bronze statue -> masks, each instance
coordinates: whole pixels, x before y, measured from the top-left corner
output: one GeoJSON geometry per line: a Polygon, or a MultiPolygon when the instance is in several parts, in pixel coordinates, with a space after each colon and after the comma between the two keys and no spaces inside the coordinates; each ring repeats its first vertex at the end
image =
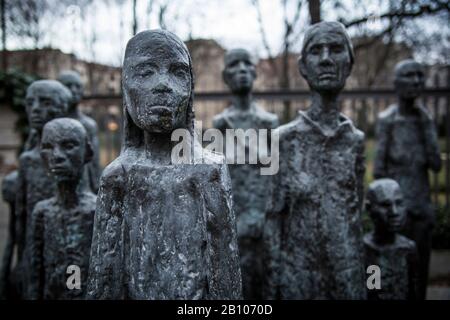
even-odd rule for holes
{"type": "Polygon", "coordinates": [[[374,225],[374,230],[364,236],[364,242],[366,258],[366,268],[370,266],[377,266],[380,270],[381,274],[380,281],[380,288],[368,290],[368,300],[412,300],[417,299],[418,290],[417,273],[417,251],[415,242],[399,234],[405,222],[406,216],[406,211],[404,205],[404,197],[397,182],[391,179],[386,178],[373,181],[368,188],[366,199],[366,208],[369,213],[374,225]]]}
{"type": "Polygon", "coordinates": [[[31,221],[28,227],[32,230],[31,259],[33,268],[31,268],[32,280],[30,284],[30,299],[83,299],[86,293],[87,279],[96,197],[91,191],[82,184],[82,177],[84,166],[93,158],[93,152],[88,134],[84,127],[79,121],[69,118],[60,118],[48,122],[44,127],[42,136],[40,153],[46,168],[56,185],[56,195],[48,199],[38,202],[34,208],[31,221]],[[68,277],[68,270],[70,266],[74,266],[80,270],[79,279],[79,288],[71,288],[67,285],[68,277]]]}
{"type": "Polygon", "coordinates": [[[311,26],[306,32],[299,62],[299,70],[311,88],[312,104],[306,112],[300,112],[295,120],[278,128],[280,146],[279,153],[280,165],[278,174],[274,176],[265,229],[266,267],[267,276],[265,294],[266,298],[275,299],[364,299],[366,295],[362,239],[362,228],[360,218],[363,195],[364,153],[364,133],[357,129],[349,119],[338,111],[338,97],[352,68],[354,57],[351,42],[343,25],[337,22],[321,22],[311,26]]]}
{"type": "Polygon", "coordinates": [[[60,73],[58,80],[66,86],[72,92],[72,99],[69,105],[69,111],[68,116],[77,120],[80,121],[85,128],[89,136],[94,154],[92,161],[86,166],[87,176],[89,177],[84,179],[89,182],[89,186],[94,193],[97,193],[98,189],[99,179],[101,174],[101,170],[99,160],[99,152],[98,129],[95,120],[81,112],[78,107],[83,95],[84,90],[80,75],[76,72],[71,70],[65,70],[60,73]]]}
{"type": "MultiPolygon", "coordinates": [[[[88,299],[239,299],[242,295],[235,218],[231,205],[231,186],[227,168],[221,155],[203,153],[212,164],[173,163],[171,154],[174,143],[170,137],[176,129],[181,129],[193,136],[193,79],[190,55],[184,43],[175,35],[165,30],[152,30],[138,33],[127,44],[123,66],[124,136],[121,154],[104,170],[100,183],[94,228],[88,285],[88,299]]],[[[201,149],[200,145],[192,143],[192,149],[201,149]]]]}
{"type": "Polygon", "coordinates": [[[18,280],[18,286],[17,290],[22,298],[29,298],[29,288],[32,280],[30,276],[33,267],[30,260],[30,252],[33,239],[33,235],[29,225],[32,220],[32,213],[35,205],[40,201],[51,197],[55,194],[56,190],[53,180],[49,178],[43,164],[40,154],[40,143],[43,126],[49,121],[53,119],[65,116],[68,111],[68,107],[71,97],[70,91],[59,82],[52,80],[39,80],[32,83],[27,90],[25,102],[28,120],[30,126],[35,132],[35,138],[39,143],[34,144],[32,149],[24,152],[20,155],[18,181],[16,199],[16,213],[17,229],[16,239],[18,258],[17,265],[14,272],[18,280]]]}
{"type": "MultiPolygon", "coordinates": [[[[262,299],[263,268],[262,253],[262,233],[264,224],[265,206],[268,194],[267,184],[270,176],[260,174],[260,164],[229,164],[232,186],[234,210],[237,218],[237,228],[243,287],[244,299],[262,299]]],[[[278,119],[276,115],[265,111],[254,102],[251,94],[253,83],[256,77],[255,67],[253,59],[249,52],[243,49],[235,49],[227,52],[224,59],[225,68],[223,72],[223,79],[233,94],[232,103],[225,111],[213,118],[213,126],[225,134],[227,129],[275,129],[278,125],[278,119]]],[[[248,145],[249,141],[241,141],[248,154],[248,149],[254,147],[248,145]]]]}
{"type": "Polygon", "coordinates": [[[419,255],[419,299],[425,299],[431,246],[431,236],[434,223],[434,210],[431,203],[428,170],[439,171],[441,167],[441,162],[436,130],[430,113],[417,100],[425,84],[424,71],[420,64],[412,60],[405,60],[398,63],[395,69],[395,87],[398,97],[398,103],[389,107],[379,115],[377,126],[377,146],[374,167],[374,178],[391,178],[398,182],[404,194],[407,211],[407,219],[405,235],[416,242],[419,255]]]}

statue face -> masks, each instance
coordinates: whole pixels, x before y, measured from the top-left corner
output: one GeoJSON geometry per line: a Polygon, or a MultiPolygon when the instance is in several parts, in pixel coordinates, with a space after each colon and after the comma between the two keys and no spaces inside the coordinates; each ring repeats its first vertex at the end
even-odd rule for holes
{"type": "Polygon", "coordinates": [[[373,200],[371,201],[369,210],[374,223],[377,229],[382,230],[386,232],[393,233],[399,232],[403,226],[406,216],[406,210],[403,203],[403,196],[397,183],[386,183],[377,189],[373,200]]]}
{"type": "MultiPolygon", "coordinates": [[[[55,88],[52,84],[43,83],[48,81],[44,80],[33,83],[28,89],[26,96],[25,103],[28,120],[30,127],[35,129],[39,132],[41,132],[44,125],[51,120],[65,115],[67,111],[67,107],[62,100],[61,95],[58,95],[59,88],[55,88]]],[[[64,89],[64,88],[60,83],[59,85],[64,89]]]]}
{"type": "Polygon", "coordinates": [[[325,31],[316,34],[309,42],[304,51],[305,56],[301,58],[299,67],[301,73],[305,78],[312,89],[319,92],[338,92],[342,90],[345,85],[345,82],[351,71],[351,59],[349,51],[346,45],[346,40],[342,34],[325,31]]]}
{"type": "Polygon", "coordinates": [[[225,68],[223,72],[223,77],[225,82],[233,93],[240,94],[244,94],[250,92],[252,88],[256,75],[255,67],[252,61],[251,55],[246,50],[240,49],[235,49],[228,53],[225,58],[225,68]]]}
{"type": "Polygon", "coordinates": [[[84,164],[88,159],[88,150],[86,133],[79,123],[75,126],[70,122],[76,120],[64,118],[49,123],[45,126],[41,142],[41,157],[49,173],[58,181],[78,181],[81,177],[84,164]]]}
{"type": "Polygon", "coordinates": [[[83,96],[83,85],[80,78],[77,74],[73,73],[64,73],[59,76],[58,80],[70,90],[72,94],[72,105],[78,105],[81,100],[83,96]]]}
{"type": "Polygon", "coordinates": [[[191,81],[189,57],[182,49],[160,34],[139,43],[140,50],[136,49],[125,58],[123,80],[125,99],[127,99],[127,110],[134,123],[141,129],[150,132],[170,132],[178,128],[186,127],[187,110],[191,93],[191,81]]]}
{"type": "Polygon", "coordinates": [[[420,95],[424,88],[425,82],[425,76],[423,68],[419,63],[412,61],[404,63],[400,66],[396,73],[394,84],[397,92],[400,97],[406,99],[412,99],[416,98],[420,95]]]}

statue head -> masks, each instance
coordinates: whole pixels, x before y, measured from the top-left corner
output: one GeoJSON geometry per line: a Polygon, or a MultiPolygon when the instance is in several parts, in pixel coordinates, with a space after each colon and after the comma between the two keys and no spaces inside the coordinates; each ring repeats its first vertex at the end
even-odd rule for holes
{"type": "Polygon", "coordinates": [[[67,88],[71,91],[72,95],[71,107],[78,105],[81,100],[83,96],[83,92],[84,90],[80,75],[78,72],[71,70],[63,70],[59,75],[57,80],[67,87],[67,88]]]}
{"type": "Polygon", "coordinates": [[[418,97],[424,89],[425,83],[425,74],[423,66],[419,63],[411,59],[407,59],[400,62],[396,65],[394,73],[395,77],[394,81],[394,85],[398,95],[404,99],[414,99],[418,97]]]}
{"type": "Polygon", "coordinates": [[[69,104],[72,98],[71,93],[66,87],[59,82],[54,80],[39,80],[32,83],[27,89],[25,102],[28,121],[31,128],[34,129],[40,134],[44,125],[49,121],[53,119],[65,116],[68,111],[69,104]]]}
{"type": "Polygon", "coordinates": [[[224,59],[224,69],[222,74],[224,81],[230,89],[234,94],[245,94],[249,93],[252,89],[253,83],[256,77],[255,63],[253,58],[249,52],[244,49],[233,49],[226,52],[224,59]]]}
{"type": "Polygon", "coordinates": [[[366,197],[366,207],[375,226],[375,230],[379,230],[385,234],[393,234],[399,232],[403,226],[406,218],[406,210],[403,203],[404,199],[399,184],[394,180],[385,178],[376,180],[369,185],[366,197]]]}
{"type": "Polygon", "coordinates": [[[300,57],[298,61],[300,73],[307,81],[311,89],[320,93],[337,93],[344,88],[347,77],[350,75],[354,60],[353,48],[349,37],[343,25],[338,22],[320,22],[309,27],[306,31],[300,57]]]}
{"type": "Polygon", "coordinates": [[[66,181],[78,181],[82,175],[84,165],[91,160],[93,156],[93,152],[86,130],[82,124],[77,120],[69,118],[59,118],[48,122],[44,127],[41,142],[41,157],[47,170],[54,178],[57,182],[66,181]]]}
{"type": "Polygon", "coordinates": [[[190,55],[184,43],[174,34],[165,30],[142,31],[130,39],[127,45],[124,58],[122,82],[124,99],[125,128],[125,144],[142,144],[143,131],[154,133],[169,133],[178,128],[186,128],[192,131],[194,118],[193,109],[193,80],[192,67],[190,55]]]}

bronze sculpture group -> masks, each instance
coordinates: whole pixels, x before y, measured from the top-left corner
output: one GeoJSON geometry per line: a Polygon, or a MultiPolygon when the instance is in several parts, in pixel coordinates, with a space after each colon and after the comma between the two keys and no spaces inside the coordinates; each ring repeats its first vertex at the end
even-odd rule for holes
{"type": "MultiPolygon", "coordinates": [[[[378,142],[375,165],[375,181],[370,185],[364,202],[364,134],[354,126],[351,120],[339,112],[338,99],[355,62],[352,44],[343,24],[335,22],[320,22],[306,30],[298,66],[311,90],[311,106],[292,121],[278,128],[278,116],[265,111],[254,102],[251,93],[256,74],[252,55],[244,49],[230,50],[225,56],[223,78],[232,93],[232,105],[214,118],[213,126],[223,132],[230,129],[273,129],[279,139],[279,172],[271,176],[259,175],[259,164],[227,164],[224,155],[205,150],[194,138],[193,76],[191,58],[186,46],[176,35],[164,30],[154,30],[138,33],[128,42],[123,63],[123,143],[120,155],[99,174],[97,124],[78,110],[82,94],[82,78],[74,71],[63,71],[57,80],[37,80],[27,90],[26,109],[32,132],[28,149],[20,156],[18,172],[4,180],[3,198],[12,204],[11,227],[0,280],[2,297],[28,299],[364,299],[424,299],[434,213],[429,194],[427,169],[440,170],[440,160],[435,127],[428,112],[415,101],[424,85],[424,72],[419,64],[411,60],[400,62],[395,71],[395,87],[398,93],[398,103],[380,114],[377,134],[378,142]],[[172,132],[182,129],[192,138],[191,150],[204,156],[205,162],[174,163],[172,132]],[[386,284],[381,291],[367,290],[365,269],[372,264],[390,271],[381,279],[386,284]],[[75,289],[67,287],[67,269],[74,265],[80,268],[80,285],[75,289]],[[375,230],[363,237],[361,215],[364,206],[373,220],[375,230]],[[12,258],[14,249],[17,253],[17,263],[12,258]]],[[[251,146],[241,140],[247,151],[251,146]]]]}

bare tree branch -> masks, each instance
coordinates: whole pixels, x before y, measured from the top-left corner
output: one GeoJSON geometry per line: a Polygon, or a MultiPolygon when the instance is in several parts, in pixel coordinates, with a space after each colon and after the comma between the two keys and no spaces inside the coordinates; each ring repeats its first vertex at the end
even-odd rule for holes
{"type": "MultiPolygon", "coordinates": [[[[420,16],[434,14],[439,12],[444,11],[450,12],[450,2],[444,2],[438,1],[434,2],[437,6],[432,6],[431,4],[418,6],[420,7],[410,11],[403,9],[396,10],[392,12],[388,12],[377,17],[377,18],[381,19],[406,18],[415,18],[420,16]]],[[[342,20],[341,21],[347,28],[352,26],[359,25],[365,23],[370,19],[373,18],[373,14],[362,18],[354,19],[356,20],[346,22],[342,20]]]]}

